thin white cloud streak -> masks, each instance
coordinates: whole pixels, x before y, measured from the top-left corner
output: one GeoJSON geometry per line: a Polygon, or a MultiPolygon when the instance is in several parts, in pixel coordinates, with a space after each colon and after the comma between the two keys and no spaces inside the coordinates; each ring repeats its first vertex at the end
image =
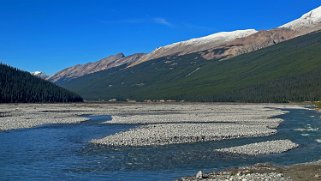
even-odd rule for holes
{"type": "Polygon", "coordinates": [[[120,20],[106,21],[107,20],[99,21],[105,24],[156,24],[169,27],[173,26],[174,25],[167,20],[167,19],[159,17],[155,17],[157,18],[138,18],[124,19],[120,20]]]}
{"type": "Polygon", "coordinates": [[[172,25],[169,21],[164,18],[153,18],[154,23],[167,26],[172,26],[172,25]]]}
{"type": "Polygon", "coordinates": [[[165,18],[161,17],[155,17],[153,18],[135,18],[116,20],[104,20],[100,21],[101,23],[114,25],[115,24],[150,24],[159,25],[171,28],[177,28],[182,29],[180,28],[186,29],[202,31],[211,31],[212,29],[212,28],[204,26],[195,25],[195,24],[186,23],[182,23],[174,24],[165,18]]]}

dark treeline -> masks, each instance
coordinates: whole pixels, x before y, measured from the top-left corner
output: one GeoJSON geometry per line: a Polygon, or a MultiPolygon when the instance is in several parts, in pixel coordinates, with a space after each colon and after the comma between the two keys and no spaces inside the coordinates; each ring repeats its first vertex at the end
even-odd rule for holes
{"type": "MultiPolygon", "coordinates": [[[[315,101],[321,101],[321,69],[317,69],[317,70],[301,74],[295,75],[290,76],[266,82],[245,88],[228,91],[222,94],[210,95],[198,95],[196,94],[192,96],[188,95],[183,95],[167,97],[152,97],[156,100],[163,99],[180,101],[181,100],[196,102],[237,102],[260,103],[264,102],[267,103],[285,103],[292,102],[315,101]]],[[[139,102],[147,97],[140,97],[139,102]]],[[[133,100],[136,97],[132,97],[133,100]]]]}
{"type": "Polygon", "coordinates": [[[230,93],[230,99],[237,101],[244,102],[292,102],[315,101],[321,101],[321,69],[314,71],[297,75],[291,76],[263,83],[230,93]]]}
{"type": "Polygon", "coordinates": [[[22,71],[4,64],[0,63],[0,103],[45,103],[68,102],[82,102],[83,100],[80,96],[65,89],[59,87],[54,84],[31,75],[30,73],[22,71]]]}

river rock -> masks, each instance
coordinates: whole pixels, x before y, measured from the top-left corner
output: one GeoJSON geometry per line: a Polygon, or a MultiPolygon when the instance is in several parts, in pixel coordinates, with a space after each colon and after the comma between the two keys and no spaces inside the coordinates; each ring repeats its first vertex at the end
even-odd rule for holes
{"type": "Polygon", "coordinates": [[[203,178],[203,174],[202,171],[198,171],[196,175],[196,179],[202,179],[203,178]]]}

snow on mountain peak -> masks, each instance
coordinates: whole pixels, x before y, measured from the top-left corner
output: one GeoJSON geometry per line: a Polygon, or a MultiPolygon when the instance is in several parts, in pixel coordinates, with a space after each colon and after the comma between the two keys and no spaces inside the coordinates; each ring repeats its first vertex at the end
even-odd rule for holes
{"type": "Polygon", "coordinates": [[[320,26],[321,22],[321,6],[305,14],[301,17],[298,19],[281,26],[279,27],[282,28],[287,28],[295,30],[300,30],[302,29],[311,27],[312,28],[318,26],[320,26]]]}
{"type": "Polygon", "coordinates": [[[44,79],[48,79],[46,78],[50,77],[43,72],[39,71],[33,71],[35,72],[31,72],[30,71],[31,75],[44,79]]]}
{"type": "Polygon", "coordinates": [[[223,43],[229,41],[239,38],[247,37],[248,36],[252,34],[257,33],[257,30],[253,29],[249,29],[245,30],[238,30],[230,32],[221,32],[209,35],[204,37],[191,39],[189,40],[176,43],[166,46],[163,48],[167,47],[174,46],[181,44],[187,44],[185,45],[194,44],[203,44],[211,42],[223,43]]]}
{"type": "Polygon", "coordinates": [[[151,53],[152,54],[161,54],[157,56],[153,58],[155,58],[168,55],[175,53],[175,51],[178,52],[182,51],[182,47],[191,46],[195,46],[193,47],[209,44],[211,44],[211,46],[224,44],[225,43],[239,38],[243,38],[251,35],[258,32],[257,30],[253,29],[249,29],[245,30],[238,30],[230,32],[221,32],[212,34],[204,37],[191,39],[186,41],[182,41],[158,48],[151,53]],[[171,52],[166,54],[165,52],[171,52]]]}
{"type": "Polygon", "coordinates": [[[42,74],[42,72],[40,71],[34,71],[36,72],[31,72],[31,74],[36,76],[42,74]]]}
{"type": "Polygon", "coordinates": [[[138,61],[133,64],[129,66],[134,66],[140,63],[150,60],[158,58],[177,54],[182,55],[195,52],[209,49],[237,39],[247,37],[258,32],[257,30],[253,29],[248,29],[246,30],[238,30],[230,32],[221,32],[210,35],[204,37],[191,39],[186,41],[183,41],[160,47],[156,49],[152,52],[144,56],[138,61]]]}

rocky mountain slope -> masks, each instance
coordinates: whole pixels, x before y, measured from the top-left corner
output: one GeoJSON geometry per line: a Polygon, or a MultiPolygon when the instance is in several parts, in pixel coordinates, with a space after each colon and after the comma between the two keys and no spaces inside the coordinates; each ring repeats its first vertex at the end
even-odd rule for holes
{"type": "Polygon", "coordinates": [[[264,31],[260,31],[247,37],[243,38],[236,39],[223,45],[212,48],[201,52],[202,57],[207,60],[216,59],[226,59],[230,58],[247,53],[249,53],[266,47],[280,43],[284,41],[292,39],[298,36],[298,34],[295,30],[281,28],[281,29],[278,28],[276,29],[264,31]]]}
{"type": "Polygon", "coordinates": [[[213,34],[205,37],[197,38],[172,44],[158,48],[150,53],[145,55],[138,61],[137,61],[129,66],[134,66],[141,63],[151,60],[167,56],[174,56],[172,55],[178,56],[205,50],[208,50],[214,47],[221,46],[222,46],[230,42],[240,38],[244,38],[256,33],[257,33],[257,31],[253,29],[249,29],[247,30],[239,30],[231,32],[222,32],[213,34]]]}
{"type": "Polygon", "coordinates": [[[129,56],[126,57],[123,53],[118,53],[118,54],[107,57],[96,62],[84,64],[85,65],[78,65],[71,67],[65,69],[57,73],[48,79],[53,82],[57,82],[76,78],[93,73],[100,71],[105,70],[116,67],[122,65],[128,65],[140,59],[144,54],[139,53],[129,56]]]}

